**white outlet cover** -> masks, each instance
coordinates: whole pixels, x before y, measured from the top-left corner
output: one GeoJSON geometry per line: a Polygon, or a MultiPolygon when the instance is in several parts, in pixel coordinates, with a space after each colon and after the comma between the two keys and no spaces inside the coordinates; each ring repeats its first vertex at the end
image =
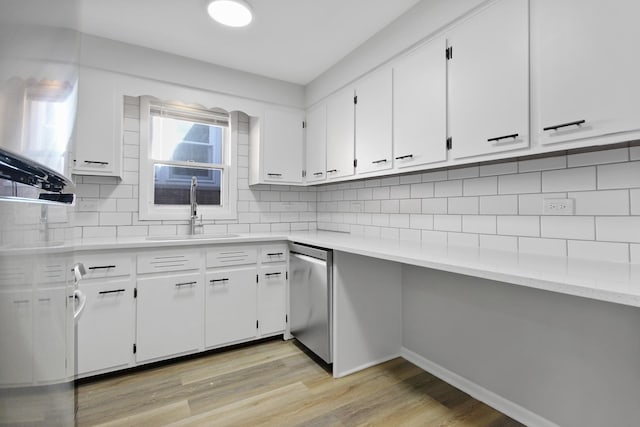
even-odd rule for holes
{"type": "Polygon", "coordinates": [[[575,200],[570,198],[562,199],[543,199],[543,215],[574,215],[575,209],[575,200]]]}

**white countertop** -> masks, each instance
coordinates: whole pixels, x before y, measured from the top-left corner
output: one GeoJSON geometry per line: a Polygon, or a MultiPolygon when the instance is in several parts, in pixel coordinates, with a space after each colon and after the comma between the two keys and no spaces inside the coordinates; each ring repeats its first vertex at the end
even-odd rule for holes
{"type": "MultiPolygon", "coordinates": [[[[293,241],[376,258],[514,284],[521,286],[627,305],[640,307],[640,264],[602,262],[561,257],[543,256],[476,248],[468,248],[436,245],[425,242],[413,242],[360,237],[343,233],[318,231],[265,234],[241,234],[223,238],[191,238],[164,240],[149,240],[143,237],[120,239],[87,239],[40,250],[65,252],[73,251],[179,247],[199,245],[252,243],[282,241],[293,241]]],[[[23,250],[11,249],[12,254],[23,250]]],[[[33,248],[24,250],[34,252],[33,248]]]]}

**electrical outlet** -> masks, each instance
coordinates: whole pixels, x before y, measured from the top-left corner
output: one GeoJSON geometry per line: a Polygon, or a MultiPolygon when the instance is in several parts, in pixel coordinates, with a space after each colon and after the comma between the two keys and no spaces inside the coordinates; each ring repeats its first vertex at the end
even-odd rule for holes
{"type": "Polygon", "coordinates": [[[566,198],[568,199],[543,199],[543,214],[548,215],[574,215],[574,207],[575,203],[574,199],[566,198]]]}
{"type": "Polygon", "coordinates": [[[364,202],[354,201],[352,201],[351,204],[351,212],[364,212],[364,202]]]}
{"type": "Polygon", "coordinates": [[[87,212],[88,211],[97,211],[98,209],[98,201],[96,200],[85,200],[78,202],[77,206],[79,211],[87,212]]]}

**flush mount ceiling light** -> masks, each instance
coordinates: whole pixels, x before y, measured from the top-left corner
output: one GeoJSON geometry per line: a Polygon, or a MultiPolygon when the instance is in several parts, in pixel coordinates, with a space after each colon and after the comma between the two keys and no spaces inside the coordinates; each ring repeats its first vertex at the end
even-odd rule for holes
{"type": "Polygon", "coordinates": [[[208,13],[212,19],[224,25],[232,27],[242,27],[246,26],[251,22],[253,17],[251,8],[249,4],[243,0],[214,0],[208,2],[207,9],[208,13]]]}

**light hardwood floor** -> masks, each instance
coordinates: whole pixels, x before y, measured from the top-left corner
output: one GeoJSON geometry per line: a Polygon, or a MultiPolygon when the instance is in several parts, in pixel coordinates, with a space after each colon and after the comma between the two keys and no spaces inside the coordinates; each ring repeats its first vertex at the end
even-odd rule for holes
{"type": "Polygon", "coordinates": [[[330,373],[314,361],[293,341],[272,340],[255,345],[209,354],[197,358],[80,384],[78,391],[78,423],[79,427],[96,425],[113,426],[417,426],[470,426],[477,427],[522,426],[516,422],[402,359],[396,359],[340,379],[333,379],[330,373]]]}

